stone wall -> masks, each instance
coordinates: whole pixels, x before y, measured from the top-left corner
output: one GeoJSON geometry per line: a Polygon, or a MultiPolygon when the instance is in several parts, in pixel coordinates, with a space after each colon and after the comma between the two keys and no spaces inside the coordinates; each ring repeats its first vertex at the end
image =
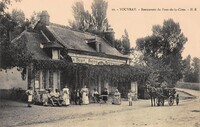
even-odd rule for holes
{"type": "MultiPolygon", "coordinates": [[[[27,82],[26,80],[22,80],[21,75],[21,71],[18,71],[17,68],[12,68],[14,69],[2,70],[0,72],[0,98],[10,99],[14,97],[11,96],[11,94],[16,97],[17,96],[13,94],[14,92],[16,95],[16,91],[18,92],[17,94],[23,94],[24,92],[27,88],[27,82]]],[[[20,99],[20,97],[17,97],[17,99],[20,99]]]]}

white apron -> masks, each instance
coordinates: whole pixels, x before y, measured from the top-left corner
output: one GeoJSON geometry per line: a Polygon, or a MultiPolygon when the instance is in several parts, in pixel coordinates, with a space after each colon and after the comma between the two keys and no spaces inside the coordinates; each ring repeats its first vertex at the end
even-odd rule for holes
{"type": "Polygon", "coordinates": [[[63,91],[63,104],[65,105],[69,105],[70,103],[69,93],[69,89],[68,88],[64,88],[63,91]]]}
{"type": "Polygon", "coordinates": [[[82,94],[82,104],[89,104],[88,91],[88,89],[86,88],[82,88],[81,92],[82,94]]]}

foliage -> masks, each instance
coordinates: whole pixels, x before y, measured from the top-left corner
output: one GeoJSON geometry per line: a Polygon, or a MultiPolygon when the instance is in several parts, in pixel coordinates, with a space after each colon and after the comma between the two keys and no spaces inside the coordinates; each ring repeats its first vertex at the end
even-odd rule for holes
{"type": "Polygon", "coordinates": [[[41,13],[39,10],[39,12],[35,12],[35,10],[31,16],[30,21],[31,25],[35,25],[36,22],[39,21],[41,13]]]}
{"type": "Polygon", "coordinates": [[[9,41],[2,44],[2,47],[5,52],[2,53],[3,64],[2,64],[4,69],[9,68],[16,67],[16,66],[20,68],[24,68],[28,66],[31,62],[32,58],[32,54],[28,52],[26,45],[26,43],[25,38],[20,38],[22,39],[18,40],[18,43],[12,43],[9,41]]]}
{"type": "Polygon", "coordinates": [[[119,51],[123,54],[129,54],[130,52],[130,42],[128,33],[126,29],[124,31],[124,36],[123,34],[121,40],[116,40],[116,41],[115,44],[116,42],[116,47],[118,51],[119,51]]]}
{"type": "Polygon", "coordinates": [[[198,82],[200,82],[199,78],[200,72],[199,73],[200,65],[200,59],[196,57],[193,58],[191,62],[191,57],[189,54],[183,61],[183,68],[184,68],[183,72],[184,76],[183,80],[186,82],[195,82],[193,83],[198,82]]]}
{"type": "Polygon", "coordinates": [[[177,82],[176,85],[176,87],[181,88],[183,88],[195,90],[199,90],[200,92],[200,83],[196,83],[186,82],[177,82]]]}
{"type": "Polygon", "coordinates": [[[13,9],[11,14],[11,18],[16,22],[17,22],[18,25],[22,26],[25,22],[25,15],[23,11],[21,10],[13,9]]]}
{"type": "Polygon", "coordinates": [[[103,0],[94,0],[91,7],[92,11],[92,14],[95,20],[97,28],[97,31],[103,31],[107,25],[108,24],[107,15],[108,2],[107,2],[103,0]]]}
{"type": "Polygon", "coordinates": [[[74,21],[69,21],[69,25],[74,29],[84,31],[91,32],[97,34],[101,33],[102,32],[107,30],[109,26],[108,23],[108,21],[106,17],[107,8],[108,4],[103,0],[94,0],[91,6],[92,12],[93,13],[89,13],[89,11],[84,9],[84,6],[82,1],[78,1],[74,3],[74,5],[72,7],[74,17],[74,21]]]}
{"type": "Polygon", "coordinates": [[[173,84],[182,78],[182,73],[181,58],[182,60],[181,54],[183,50],[183,47],[187,40],[187,39],[183,34],[181,31],[179,24],[174,22],[172,19],[168,19],[170,20],[166,20],[163,22],[163,26],[158,25],[154,25],[152,29],[153,33],[151,36],[148,36],[144,38],[141,38],[136,41],[137,45],[137,49],[143,52],[144,56],[144,60],[148,66],[155,70],[159,70],[163,68],[167,68],[166,74],[171,74],[165,79],[169,82],[167,83],[173,84]],[[158,66],[152,66],[154,62],[156,62],[158,66]],[[157,67],[162,66],[159,68],[157,67]]]}
{"type": "Polygon", "coordinates": [[[76,1],[72,7],[74,17],[75,21],[71,22],[69,22],[70,26],[75,29],[85,31],[87,29],[85,25],[85,11],[84,6],[82,1],[77,1],[77,3],[76,1]]]}
{"type": "Polygon", "coordinates": [[[146,65],[143,59],[143,54],[139,51],[133,48],[131,48],[130,51],[130,65],[144,65],[142,66],[146,65]]]}
{"type": "Polygon", "coordinates": [[[146,79],[150,72],[150,71],[147,67],[141,66],[137,66],[121,65],[99,65],[81,64],[76,64],[67,62],[63,60],[35,60],[33,61],[35,68],[36,66],[36,70],[41,70],[39,69],[46,70],[51,69],[56,70],[58,69],[63,71],[69,75],[77,75],[74,73],[79,73],[80,77],[88,79],[95,79],[99,74],[103,79],[107,80],[122,81],[135,81],[139,80],[146,79]]]}

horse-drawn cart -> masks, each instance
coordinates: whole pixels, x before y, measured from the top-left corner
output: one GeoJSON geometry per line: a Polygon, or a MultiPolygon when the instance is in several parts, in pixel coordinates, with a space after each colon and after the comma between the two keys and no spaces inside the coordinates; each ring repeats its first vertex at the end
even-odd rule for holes
{"type": "Polygon", "coordinates": [[[176,96],[176,92],[175,88],[160,88],[162,87],[156,88],[151,86],[147,86],[147,90],[150,96],[151,100],[151,106],[156,106],[154,105],[160,106],[164,106],[165,99],[166,101],[167,99],[169,106],[172,106],[174,104],[174,100],[177,100],[175,101],[179,100],[178,96],[176,96]]]}
{"type": "Polygon", "coordinates": [[[164,106],[165,99],[166,101],[167,99],[169,106],[172,106],[174,103],[175,98],[176,100],[175,93],[176,95],[176,90],[173,88],[164,88],[166,89],[159,88],[162,90],[158,90],[156,91],[157,93],[156,102],[157,106],[162,106],[160,105],[164,106]]]}

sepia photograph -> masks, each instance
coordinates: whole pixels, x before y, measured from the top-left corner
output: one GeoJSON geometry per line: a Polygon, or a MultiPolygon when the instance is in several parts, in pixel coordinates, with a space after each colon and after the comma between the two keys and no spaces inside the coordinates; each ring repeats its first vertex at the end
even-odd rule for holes
{"type": "Polygon", "coordinates": [[[200,127],[200,11],[200,1],[196,0],[168,0],[164,1],[158,0],[68,0],[0,0],[0,127],[200,127]]]}

